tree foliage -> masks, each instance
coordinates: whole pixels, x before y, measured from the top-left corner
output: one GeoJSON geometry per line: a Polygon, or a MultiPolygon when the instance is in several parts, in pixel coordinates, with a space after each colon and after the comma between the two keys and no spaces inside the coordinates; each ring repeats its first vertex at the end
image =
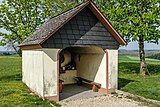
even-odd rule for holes
{"type": "Polygon", "coordinates": [[[19,44],[25,39],[29,36],[40,26],[47,20],[52,17],[68,9],[73,7],[79,3],[79,1],[65,0],[3,0],[1,5],[0,6],[0,28],[2,28],[9,32],[10,33],[2,32],[0,30],[0,36],[3,36],[3,38],[0,42],[1,45],[6,45],[9,43],[10,45],[11,43],[15,50],[16,44],[19,44]]]}
{"type": "Polygon", "coordinates": [[[95,0],[95,1],[99,8],[103,13],[109,20],[113,25],[120,33],[125,39],[128,43],[131,41],[138,41],[139,46],[140,66],[140,73],[141,75],[145,75],[147,71],[149,74],[145,60],[144,42],[146,41],[152,43],[158,43],[158,41],[160,38],[160,29],[160,1],[158,0],[108,0],[110,1],[102,0],[95,0]]]}
{"type": "Polygon", "coordinates": [[[160,38],[160,30],[158,30],[158,27],[160,27],[160,4],[159,0],[112,0],[108,1],[104,0],[95,0],[96,3],[99,8],[103,13],[109,20],[113,25],[120,33],[125,39],[127,42],[134,41],[139,41],[139,37],[142,36],[144,37],[144,41],[155,43],[158,43],[158,39],[160,38]]]}

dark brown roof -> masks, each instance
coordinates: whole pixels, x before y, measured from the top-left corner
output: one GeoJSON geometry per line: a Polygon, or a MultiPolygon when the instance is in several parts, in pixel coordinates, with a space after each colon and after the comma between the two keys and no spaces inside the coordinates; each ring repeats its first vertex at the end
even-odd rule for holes
{"type": "Polygon", "coordinates": [[[30,36],[21,43],[20,46],[28,45],[39,44],[46,40],[49,36],[55,33],[59,27],[61,27],[69,20],[73,17],[81,10],[89,4],[89,2],[86,2],[72,9],[70,9],[70,10],[59,15],[50,19],[46,22],[36,31],[30,36]]]}
{"type": "Polygon", "coordinates": [[[76,7],[69,10],[57,16],[50,19],[45,23],[36,31],[30,36],[19,45],[20,47],[28,45],[41,44],[44,42],[52,35],[56,32],[62,27],[76,15],[83,9],[86,7],[89,7],[90,9],[94,14],[108,30],[121,45],[124,45],[125,43],[125,42],[121,36],[119,34],[112,26],[110,23],[103,15],[98,9],[91,1],[86,1],[88,2],[83,3],[78,6],[76,6],[76,7]]]}

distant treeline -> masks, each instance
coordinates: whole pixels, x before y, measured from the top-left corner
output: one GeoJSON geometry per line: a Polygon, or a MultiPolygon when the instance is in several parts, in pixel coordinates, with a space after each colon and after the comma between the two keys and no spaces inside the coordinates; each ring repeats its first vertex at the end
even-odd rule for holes
{"type": "Polygon", "coordinates": [[[160,53],[156,53],[158,54],[154,54],[147,57],[147,58],[158,59],[160,60],[160,53]]]}
{"type": "Polygon", "coordinates": [[[9,55],[13,55],[17,54],[13,51],[0,51],[0,55],[5,55],[5,56],[9,55]]]}
{"type": "MultiPolygon", "coordinates": [[[[160,50],[145,50],[145,56],[148,58],[152,58],[156,59],[159,58],[160,60],[159,56],[160,58],[160,50]]],[[[128,50],[120,49],[119,51],[118,49],[118,54],[121,55],[133,56],[137,56],[138,58],[139,54],[139,51],[137,50],[128,50]]]]}

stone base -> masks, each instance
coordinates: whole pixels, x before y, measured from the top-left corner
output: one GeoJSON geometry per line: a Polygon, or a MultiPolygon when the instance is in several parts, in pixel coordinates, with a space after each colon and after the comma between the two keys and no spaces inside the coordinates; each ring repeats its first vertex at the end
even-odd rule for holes
{"type": "Polygon", "coordinates": [[[44,98],[50,101],[59,101],[59,97],[57,96],[47,96],[44,98]]]}
{"type": "Polygon", "coordinates": [[[100,88],[98,92],[103,93],[111,94],[112,92],[116,92],[116,89],[113,88],[111,89],[100,88]]]}

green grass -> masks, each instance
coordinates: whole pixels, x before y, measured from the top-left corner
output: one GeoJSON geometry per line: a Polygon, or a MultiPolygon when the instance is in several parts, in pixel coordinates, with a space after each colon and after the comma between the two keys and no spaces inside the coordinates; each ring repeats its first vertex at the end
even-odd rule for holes
{"type": "MultiPolygon", "coordinates": [[[[139,62],[140,61],[139,57],[129,56],[120,56],[119,59],[120,62],[125,62],[123,61],[128,62],[139,62]]],[[[153,62],[159,62],[160,64],[160,60],[154,59],[146,58],[146,62],[152,63],[153,62]]]]}
{"type": "Polygon", "coordinates": [[[119,56],[119,89],[124,91],[128,92],[145,97],[146,98],[154,99],[156,100],[160,100],[160,60],[150,59],[146,59],[147,65],[148,65],[148,69],[151,75],[149,76],[140,76],[139,73],[139,58],[137,57],[123,56],[119,56]]]}
{"type": "Polygon", "coordinates": [[[29,90],[26,85],[24,85],[21,81],[22,76],[21,71],[21,58],[17,56],[0,56],[0,107],[51,107],[50,103],[54,104],[52,105],[60,106],[54,102],[46,101],[44,101],[40,98],[38,96],[32,95],[29,94],[29,90]]]}
{"type": "MultiPolygon", "coordinates": [[[[54,102],[44,101],[40,98],[38,96],[32,95],[29,94],[29,90],[26,85],[24,85],[21,81],[22,76],[21,71],[21,58],[17,56],[0,56],[0,107],[50,107],[50,103],[55,104],[53,105],[59,106],[61,106],[54,102]]],[[[151,74],[151,76],[141,76],[137,73],[139,73],[139,57],[121,56],[119,58],[119,89],[128,92],[148,98],[158,100],[160,100],[160,61],[158,60],[151,59],[147,59],[148,68],[151,74]]]]}

